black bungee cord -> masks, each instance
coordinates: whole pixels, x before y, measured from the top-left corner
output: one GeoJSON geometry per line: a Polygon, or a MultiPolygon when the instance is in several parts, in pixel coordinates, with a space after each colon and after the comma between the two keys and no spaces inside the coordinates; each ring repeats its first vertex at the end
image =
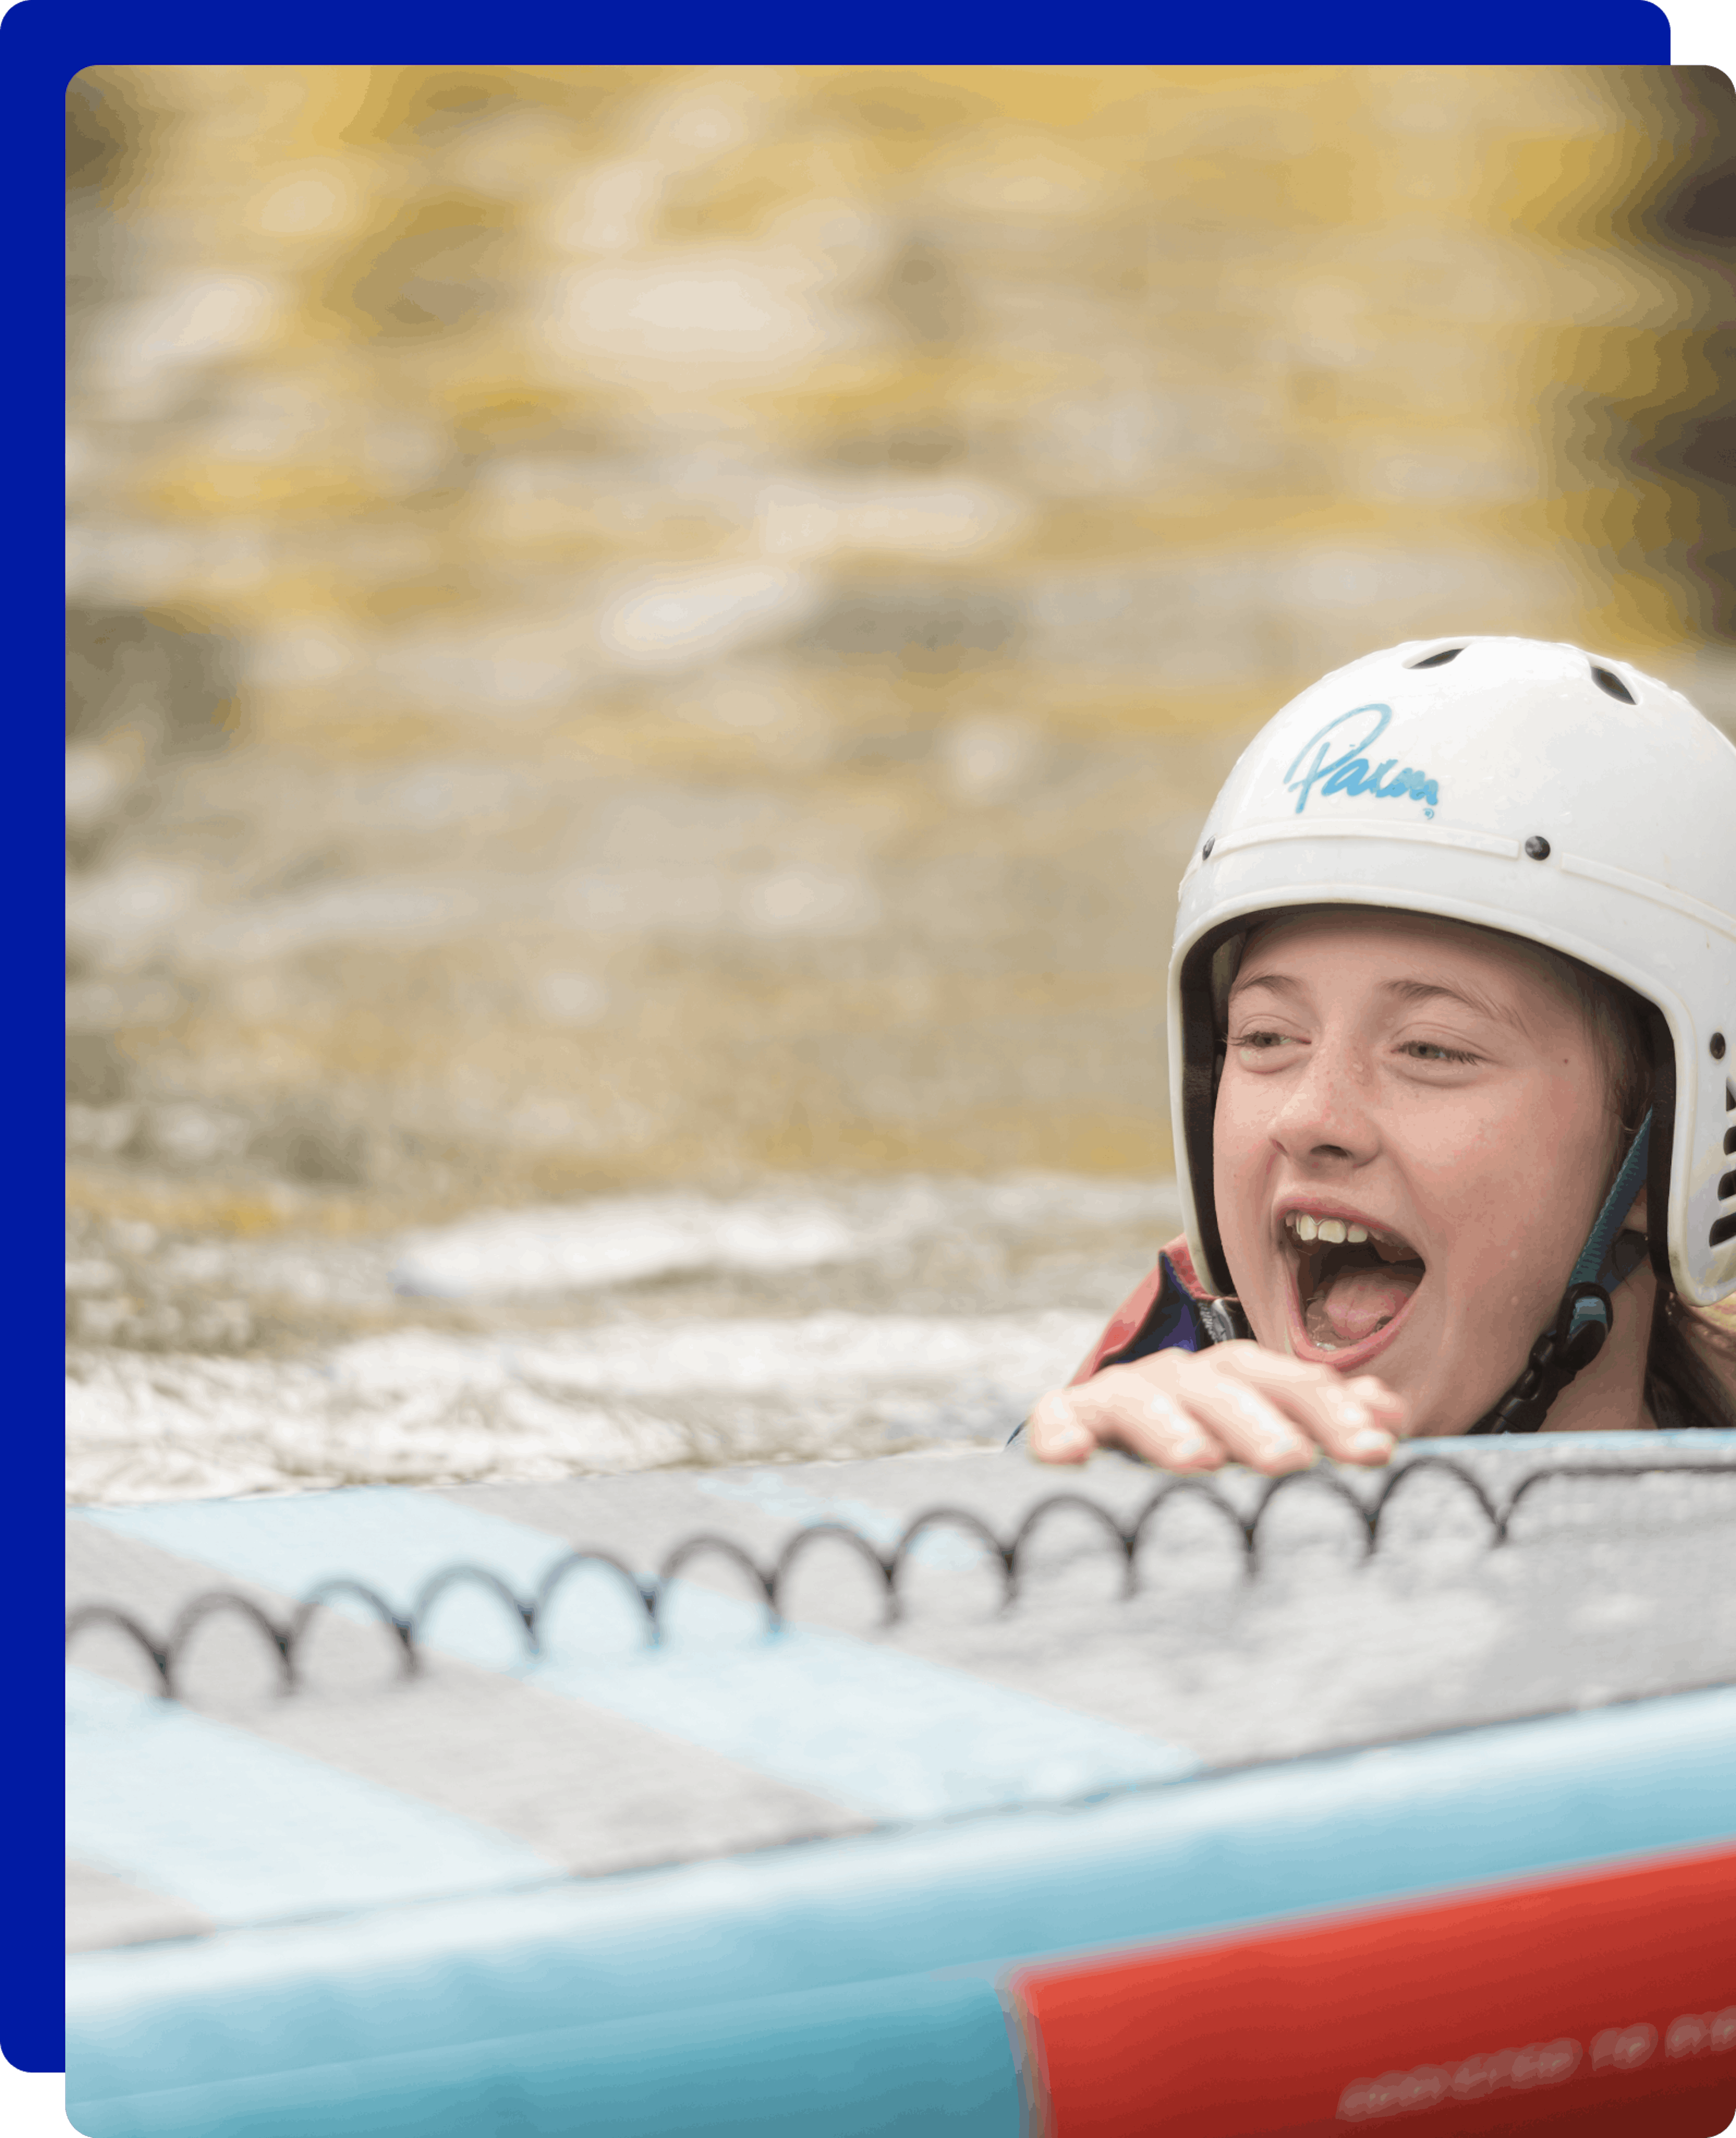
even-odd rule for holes
{"type": "Polygon", "coordinates": [[[439,1599],[455,1586],[475,1586],[496,1599],[534,1657],[542,1652],[541,1627],[568,1579],[588,1566],[602,1569],[643,1616],[648,1647],[664,1644],[671,1586],[690,1561],[706,1556],[724,1560],[742,1573],[765,1608],[765,1633],[774,1637],[785,1624],[781,1597],[799,1563],[822,1540],[841,1544],[882,1584],[885,1626],[902,1618],[900,1579],[917,1545],[933,1530],[953,1530],[974,1540],[1000,1579],[1003,1611],[1019,1600],[1025,1557],[1034,1537],[1051,1517],[1065,1510],[1091,1520],[1105,1548],[1122,1556],[1124,1600],[1138,1594],[1138,1555],[1162,1511],[1173,1500],[1195,1497],[1213,1509],[1236,1540],[1248,1577],[1260,1570],[1261,1528],[1280,1495],[1309,1486],[1343,1505],[1360,1527],[1363,1563],[1375,1555],[1389,1509],[1411,1478],[1434,1472],[1456,1481],[1489,1525],[1490,1548],[1508,1545],[1517,1511],[1548,1481],[1680,1475],[1736,1477],[1734,1462],[1558,1463],[1529,1471],[1498,1501],[1470,1468],[1448,1456],[1421,1455],[1392,1470],[1369,1500],[1329,1471],[1301,1470],[1268,1480],[1246,1514],[1212,1480],[1188,1476],[1166,1478],[1129,1519],[1077,1491],[1059,1491],[1036,1501],[1007,1537],[968,1509],[942,1504],[918,1512],[888,1550],[848,1524],[827,1519],[795,1530],[768,1566],[736,1541],[713,1532],[695,1532],[672,1545],[654,1575],[640,1576],[615,1554],[593,1546],[572,1550],[556,1559],[527,1597],[493,1569],[456,1561],[433,1572],[402,1613],[368,1583],[344,1575],[323,1581],[304,1594],[284,1621],[238,1590],[214,1589],[192,1596],[160,1638],[124,1606],[105,1601],[82,1602],[67,1613],[66,1643],[104,1624],[124,1636],[151,1665],[161,1696],[173,1699],[183,1655],[193,1635],[212,1616],[232,1615],[256,1633],[273,1658],[281,1692],[301,1685],[296,1653],[320,1610],[344,1596],[360,1604],[392,1636],[404,1677],[420,1671],[427,1620],[439,1599]]]}

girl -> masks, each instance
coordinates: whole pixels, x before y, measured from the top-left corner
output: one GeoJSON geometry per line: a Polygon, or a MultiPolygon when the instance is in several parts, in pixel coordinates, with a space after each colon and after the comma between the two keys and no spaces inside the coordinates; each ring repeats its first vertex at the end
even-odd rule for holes
{"type": "Polygon", "coordinates": [[[1397,1436],[1736,1425],[1736,1326],[1711,1311],[1736,1287],[1736,749],[1675,691],[1569,646],[1495,637],[1404,644],[1335,671],[1281,710],[1237,761],[1184,876],[1170,968],[1169,1022],[1174,1144],[1187,1229],[1113,1319],[1071,1386],[1039,1402],[1025,1434],[1039,1460],[1067,1463],[1111,1443],[1173,1470],[1213,1469],[1230,1458],[1275,1473],[1316,1458],[1381,1463],[1397,1436]]]}

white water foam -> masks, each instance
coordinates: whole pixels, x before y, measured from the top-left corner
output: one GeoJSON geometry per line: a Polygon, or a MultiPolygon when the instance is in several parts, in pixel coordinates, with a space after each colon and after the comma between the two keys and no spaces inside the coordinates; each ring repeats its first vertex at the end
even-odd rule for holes
{"type": "Polygon", "coordinates": [[[583,1291],[702,1272],[777,1272],[863,1261],[905,1244],[950,1233],[992,1237],[1147,1225],[1158,1241],[1176,1230],[1180,1217],[1173,1184],[1030,1173],[981,1181],[908,1178],[816,1193],[758,1193],[724,1198],[689,1191],[601,1198],[578,1204],[487,1212],[403,1237],[392,1268],[393,1285],[402,1296],[476,1301],[583,1291]]]}
{"type": "Polygon", "coordinates": [[[768,1199],[724,1202],[694,1193],[596,1200],[581,1206],[490,1213],[406,1238],[393,1272],[394,1286],[406,1295],[452,1299],[500,1297],[593,1288],[712,1268],[767,1271],[813,1267],[852,1259],[862,1246],[837,1213],[819,1203],[768,1199]]]}
{"type": "Polygon", "coordinates": [[[1028,1173],[986,1179],[930,1176],[776,1182],[734,1196],[676,1190],[471,1216],[392,1239],[329,1239],[310,1232],[263,1241],[145,1242],[108,1228],[78,1266],[80,1330],[67,1393],[69,1482],[75,1500],[107,1502],[300,1490],[349,1483],[438,1483],[877,1455],[900,1447],[1002,1443],[1042,1391],[1066,1379],[1120,1297],[1177,1228],[1173,1184],[1028,1173]],[[197,1335],[221,1307],[251,1335],[220,1347],[197,1335]],[[129,1314],[143,1336],[103,1332],[129,1314]]]}
{"type": "Polygon", "coordinates": [[[411,1329],[339,1347],[317,1362],[107,1354],[88,1360],[67,1389],[68,1485],[76,1501],[110,1502],[312,1488],[357,1481],[432,1483],[873,1453],[926,1442],[992,1445],[1002,1441],[1044,1389],[1065,1379],[1100,1326],[1095,1313],[1055,1312],[952,1318],[824,1313],[801,1318],[633,1324],[521,1340],[411,1329]]]}

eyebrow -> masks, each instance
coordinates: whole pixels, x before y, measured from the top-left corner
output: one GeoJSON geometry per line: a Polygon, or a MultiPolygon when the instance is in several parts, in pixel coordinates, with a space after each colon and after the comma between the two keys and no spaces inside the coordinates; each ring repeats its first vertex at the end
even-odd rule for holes
{"type": "Polygon", "coordinates": [[[1456,1003],[1488,1019],[1519,1031],[1524,1028],[1518,1013],[1470,987],[1412,980],[1396,980],[1382,984],[1382,991],[1405,1003],[1420,1005],[1438,999],[1456,1003]]]}
{"type": "MultiPolygon", "coordinates": [[[[1516,1030],[1524,1029],[1519,1014],[1470,988],[1414,979],[1396,979],[1382,983],[1380,991],[1405,1003],[1419,1006],[1436,1001],[1453,1002],[1481,1017],[1516,1030]]],[[[1231,989],[1231,1003],[1243,993],[1260,988],[1284,999],[1304,996],[1306,990],[1301,982],[1290,975],[1278,973],[1256,974],[1245,980],[1238,979],[1231,989]]]]}
{"type": "Polygon", "coordinates": [[[1300,982],[1289,976],[1280,974],[1262,974],[1245,979],[1238,976],[1231,987],[1229,998],[1232,1003],[1241,993],[1261,988],[1282,997],[1300,995],[1304,992],[1300,982]]]}

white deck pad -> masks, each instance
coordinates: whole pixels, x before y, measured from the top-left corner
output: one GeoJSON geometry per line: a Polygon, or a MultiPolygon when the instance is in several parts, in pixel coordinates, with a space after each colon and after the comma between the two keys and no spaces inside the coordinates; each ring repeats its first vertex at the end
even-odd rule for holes
{"type": "Polygon", "coordinates": [[[1240,1472],[1170,1497],[1144,1530],[1128,1597],[1125,1555],[1103,1515],[1125,1530],[1166,1481],[1116,1457],[1069,1473],[976,1452],[426,1491],[389,1487],[75,1511],[69,1529],[69,1604],[116,1606],[159,1643],[190,1599],[216,1589],[245,1596],[280,1627],[316,1583],[341,1575],[367,1584],[402,1618],[443,1567],[476,1568],[523,1600],[574,1546],[606,1550],[651,1584],[675,1545],[700,1533],[732,1540],[763,1568],[807,1525],[843,1523],[884,1555],[923,1510],[949,1507],[1007,1541],[1040,1501],[1057,1500],[1018,1555],[1017,1595],[1004,1603],[1004,1564],[963,1520],[926,1530],[900,1569],[900,1618],[883,1626],[884,1583],[846,1541],[817,1539],[779,1589],[780,1633],[750,1577],[720,1554],[687,1560],[661,1595],[660,1645],[629,1588],[600,1568],[575,1574],[537,1623],[538,1653],[510,1598],[472,1578],[449,1587],[417,1629],[420,1670],[406,1676],[397,1637],[354,1596],[337,1596],[295,1648],[296,1688],[285,1692],[271,1640],[230,1610],[205,1619],[176,1658],[176,1701],[162,1701],[147,1659],[109,1624],[87,1626],[75,1643],[69,1937],[82,1948],[486,1891],[1163,1786],[1200,1772],[1678,1691],[1736,1677],[1736,1436],[1648,1434],[1424,1445],[1402,1451],[1395,1468],[1426,1463],[1383,1511],[1372,1558],[1363,1524],[1329,1479],[1372,1505],[1387,1476],[1326,1472],[1283,1488],[1261,1517],[1252,1572],[1239,1526],[1268,1488],[1240,1472]],[[1500,1513],[1525,1475],[1590,1466],[1621,1475],[1552,1475],[1524,1495],[1499,1545],[1467,1478],[1500,1513]]]}

